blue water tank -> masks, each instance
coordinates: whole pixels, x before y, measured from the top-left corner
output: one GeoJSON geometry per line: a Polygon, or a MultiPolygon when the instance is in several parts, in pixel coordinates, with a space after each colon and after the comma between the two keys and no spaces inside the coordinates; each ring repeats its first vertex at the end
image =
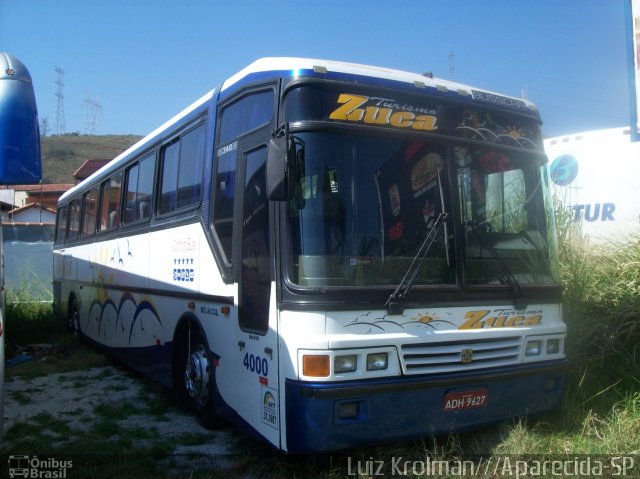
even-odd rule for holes
{"type": "Polygon", "coordinates": [[[0,184],[23,184],[38,183],[42,175],[40,137],[37,110],[32,80],[29,72],[23,63],[15,57],[7,53],[0,52],[0,184]]]}

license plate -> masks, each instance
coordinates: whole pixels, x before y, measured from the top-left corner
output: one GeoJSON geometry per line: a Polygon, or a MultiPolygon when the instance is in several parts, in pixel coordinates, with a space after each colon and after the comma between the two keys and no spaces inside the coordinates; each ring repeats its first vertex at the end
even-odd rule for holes
{"type": "Polygon", "coordinates": [[[451,392],[445,395],[444,398],[443,408],[444,412],[449,412],[486,407],[488,400],[488,391],[485,389],[479,389],[477,390],[451,392]]]}

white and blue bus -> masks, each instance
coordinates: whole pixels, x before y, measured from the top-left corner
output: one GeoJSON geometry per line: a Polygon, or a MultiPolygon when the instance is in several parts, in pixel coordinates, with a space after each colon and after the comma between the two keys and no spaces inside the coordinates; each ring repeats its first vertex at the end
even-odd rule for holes
{"type": "Polygon", "coordinates": [[[54,259],[54,299],[70,328],[146,374],[175,389],[206,424],[223,416],[279,448],[291,452],[330,450],[467,429],[526,414],[542,413],[558,406],[563,392],[566,363],[558,268],[539,114],[532,103],[423,75],[333,61],[265,57],[242,70],[59,198],[54,259]]]}

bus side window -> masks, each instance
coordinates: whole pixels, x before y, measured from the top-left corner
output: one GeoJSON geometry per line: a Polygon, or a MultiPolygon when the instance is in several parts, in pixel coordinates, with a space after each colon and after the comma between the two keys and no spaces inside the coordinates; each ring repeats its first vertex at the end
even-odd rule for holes
{"type": "Polygon", "coordinates": [[[72,200],[69,206],[68,228],[67,231],[67,240],[73,240],[77,238],[79,233],[80,223],[81,199],[77,198],[72,200]]]}
{"type": "Polygon", "coordinates": [[[235,143],[222,154],[218,153],[215,176],[215,194],[213,204],[213,222],[216,233],[220,241],[228,262],[231,263],[232,253],[232,239],[234,204],[234,188],[236,169],[236,163],[237,143],[235,143]]]}
{"type": "Polygon", "coordinates": [[[67,223],[68,211],[68,205],[64,205],[58,209],[57,215],[56,226],[56,234],[55,239],[56,243],[64,242],[66,238],[67,223]]]}
{"type": "Polygon", "coordinates": [[[89,236],[95,234],[98,196],[98,189],[94,188],[88,192],[83,197],[83,208],[82,231],[82,236],[89,236]]]}
{"type": "Polygon", "coordinates": [[[270,88],[243,96],[223,108],[220,116],[218,136],[216,158],[214,166],[215,172],[214,182],[213,213],[213,227],[222,247],[228,263],[232,262],[234,199],[238,138],[268,124],[272,119],[274,114],[275,94],[274,90],[270,88]]]}
{"type": "Polygon", "coordinates": [[[203,124],[186,133],[179,139],[165,147],[162,154],[162,174],[159,213],[167,213],[179,209],[199,204],[201,195],[202,173],[204,155],[205,125],[203,124]]]}
{"type": "Polygon", "coordinates": [[[153,153],[129,168],[125,172],[126,191],[123,220],[123,225],[140,220],[147,219],[150,217],[151,207],[153,195],[153,179],[154,175],[155,159],[153,153]]]}
{"type": "Polygon", "coordinates": [[[119,172],[101,184],[101,198],[100,215],[99,230],[104,231],[116,227],[118,223],[119,218],[118,218],[120,206],[120,198],[122,179],[122,173],[119,172]]]}
{"type": "Polygon", "coordinates": [[[158,211],[161,214],[176,210],[176,193],[178,174],[179,163],[180,143],[178,140],[164,148],[162,155],[162,176],[160,196],[158,211]]]}

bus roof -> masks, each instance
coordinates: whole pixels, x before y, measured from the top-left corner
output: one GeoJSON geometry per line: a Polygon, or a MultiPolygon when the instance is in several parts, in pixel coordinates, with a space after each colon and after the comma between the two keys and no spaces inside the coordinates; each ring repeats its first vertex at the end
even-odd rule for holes
{"type": "MultiPolygon", "coordinates": [[[[365,77],[379,81],[406,83],[417,88],[429,88],[435,90],[441,94],[475,100],[480,104],[514,108],[521,111],[538,113],[534,103],[527,100],[501,94],[438,78],[434,78],[429,74],[420,74],[374,66],[329,60],[288,57],[266,57],[257,60],[224,81],[219,91],[220,95],[229,94],[244,84],[258,79],[276,76],[291,77],[301,76],[332,77],[365,77]]],[[[72,195],[85,184],[94,180],[109,171],[116,171],[129,155],[160,138],[166,131],[213,98],[217,90],[212,90],[191,105],[123,152],[106,165],[75,187],[66,192],[59,200],[63,201],[72,195]]]]}
{"type": "Polygon", "coordinates": [[[436,89],[441,92],[453,92],[466,97],[473,97],[475,92],[510,100],[522,105],[528,110],[537,111],[535,104],[527,100],[473,87],[463,84],[433,77],[430,73],[421,74],[375,66],[329,60],[288,57],[265,57],[255,61],[225,81],[220,90],[222,95],[228,89],[249,77],[267,72],[280,72],[282,76],[297,76],[314,74],[318,76],[336,74],[356,76],[407,83],[419,87],[428,87],[436,89]]]}

